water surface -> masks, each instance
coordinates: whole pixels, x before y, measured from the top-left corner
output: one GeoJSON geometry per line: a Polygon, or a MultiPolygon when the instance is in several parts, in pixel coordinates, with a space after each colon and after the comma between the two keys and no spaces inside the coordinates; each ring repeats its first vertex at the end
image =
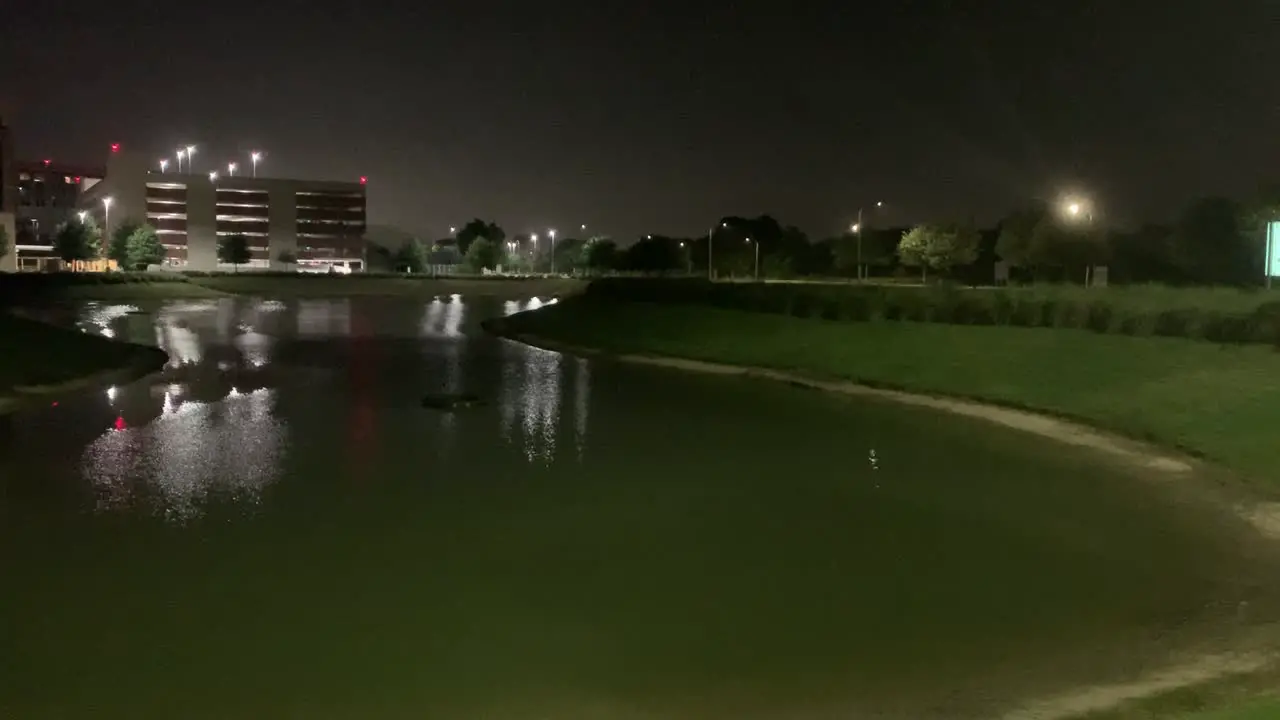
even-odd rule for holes
{"type": "Polygon", "coordinates": [[[1025,435],[948,416],[742,379],[702,377],[575,358],[484,336],[478,320],[538,303],[452,297],[425,303],[380,299],[176,302],[149,308],[92,304],[76,312],[83,330],[163,346],[172,358],[164,373],[130,385],[64,397],[11,419],[0,451],[0,716],[8,718],[450,718],[819,718],[877,710],[901,717],[983,717],[1015,699],[1133,672],[1188,642],[1230,637],[1242,600],[1266,607],[1273,558],[1221,514],[1095,458],[1025,435]],[[453,414],[421,408],[424,392],[479,393],[488,405],[453,414]]]}

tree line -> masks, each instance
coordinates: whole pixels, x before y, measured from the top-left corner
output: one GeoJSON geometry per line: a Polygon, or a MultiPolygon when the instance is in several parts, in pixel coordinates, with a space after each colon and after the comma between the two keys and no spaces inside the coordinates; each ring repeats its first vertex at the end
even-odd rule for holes
{"type": "Polygon", "coordinates": [[[1084,212],[1073,215],[1045,202],[1012,211],[992,228],[979,228],[967,223],[934,223],[905,228],[860,227],[859,231],[818,239],[769,215],[724,217],[703,235],[692,237],[645,236],[624,247],[607,236],[556,238],[553,251],[548,238],[510,237],[497,223],[476,218],[450,237],[427,244],[411,240],[387,258],[397,268],[416,272],[430,264],[461,263],[474,271],[501,266],[504,270],[544,272],[664,274],[707,275],[709,262],[718,277],[750,277],[755,274],[758,245],[760,276],[773,278],[891,276],[944,277],[975,284],[993,282],[1001,264],[1013,281],[1086,282],[1093,267],[1107,266],[1111,282],[1248,285],[1262,282],[1266,222],[1280,218],[1280,203],[1243,203],[1220,197],[1205,197],[1188,204],[1171,224],[1148,224],[1133,230],[1110,229],[1084,212]]]}

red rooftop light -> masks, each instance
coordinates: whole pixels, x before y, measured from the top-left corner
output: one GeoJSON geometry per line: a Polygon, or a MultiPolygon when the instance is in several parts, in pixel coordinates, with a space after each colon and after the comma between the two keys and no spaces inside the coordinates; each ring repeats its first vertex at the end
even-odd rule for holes
{"type": "Polygon", "coordinates": [[[111,153],[115,153],[119,152],[120,148],[120,144],[118,143],[112,143],[111,148],[111,153]]]}
{"type": "Polygon", "coordinates": [[[47,167],[51,165],[51,160],[49,159],[45,159],[44,161],[43,159],[43,164],[47,167]]]}
{"type": "Polygon", "coordinates": [[[367,184],[367,177],[365,176],[360,176],[359,181],[361,185],[367,184]]]}

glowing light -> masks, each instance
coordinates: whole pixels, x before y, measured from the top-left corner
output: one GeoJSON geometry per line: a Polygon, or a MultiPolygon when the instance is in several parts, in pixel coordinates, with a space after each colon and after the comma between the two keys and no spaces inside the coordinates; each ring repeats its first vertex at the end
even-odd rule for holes
{"type": "Polygon", "coordinates": [[[111,387],[106,390],[106,395],[109,401],[114,402],[115,399],[118,393],[118,388],[114,386],[111,387]]]}
{"type": "Polygon", "coordinates": [[[111,146],[111,152],[114,153],[118,153],[120,149],[120,144],[118,143],[112,143],[111,146]]]}
{"type": "Polygon", "coordinates": [[[48,168],[51,164],[51,160],[49,159],[45,159],[44,161],[43,159],[43,164],[48,168]]]}
{"type": "Polygon", "coordinates": [[[360,176],[359,181],[361,185],[363,185],[367,184],[367,177],[365,176],[360,176]]]}
{"type": "Polygon", "coordinates": [[[118,415],[114,423],[114,429],[117,431],[121,431],[126,430],[127,426],[123,417],[118,415]]]}
{"type": "Polygon", "coordinates": [[[212,183],[213,182],[217,180],[219,176],[217,172],[215,171],[214,171],[209,173],[209,179],[212,183]]]}

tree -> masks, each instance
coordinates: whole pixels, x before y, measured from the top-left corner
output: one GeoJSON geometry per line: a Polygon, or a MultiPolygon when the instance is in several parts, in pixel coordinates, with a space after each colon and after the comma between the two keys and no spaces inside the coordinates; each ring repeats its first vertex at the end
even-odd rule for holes
{"type": "Polygon", "coordinates": [[[577,238],[566,238],[557,241],[553,253],[557,270],[572,271],[578,271],[584,267],[584,253],[585,241],[577,238]]]}
{"type": "Polygon", "coordinates": [[[241,234],[235,234],[224,237],[218,242],[217,255],[219,262],[232,265],[237,273],[239,265],[249,263],[252,257],[247,237],[241,234]]]}
{"type": "Polygon", "coordinates": [[[465,263],[472,271],[478,273],[486,269],[492,269],[499,264],[500,258],[497,244],[483,237],[478,237],[471,242],[465,257],[465,263]]]}
{"type": "Polygon", "coordinates": [[[923,282],[927,277],[927,269],[933,269],[945,275],[955,267],[972,263],[977,257],[981,236],[977,231],[967,226],[951,225],[945,226],[919,225],[904,233],[898,248],[899,257],[905,265],[921,268],[923,282]]]}
{"type": "Polygon", "coordinates": [[[395,267],[411,273],[425,272],[429,264],[427,251],[423,244],[416,238],[407,238],[401,245],[395,255],[395,267]]]}
{"type": "Polygon", "coordinates": [[[611,240],[600,236],[589,241],[584,248],[584,264],[590,272],[603,272],[617,268],[619,263],[619,254],[616,244],[611,240]]]}
{"type": "Polygon", "coordinates": [[[1033,237],[1037,227],[1048,214],[1047,209],[1042,205],[1036,205],[1015,211],[999,222],[996,249],[997,256],[1011,267],[1028,268],[1034,265],[1032,249],[1033,237]]]}
{"type": "Polygon", "coordinates": [[[165,249],[155,229],[146,223],[137,226],[126,240],[125,262],[120,263],[123,268],[130,269],[145,269],[149,266],[162,264],[166,255],[165,249]]]}
{"type": "Polygon", "coordinates": [[[682,258],[678,240],[659,236],[649,235],[634,243],[624,251],[618,260],[620,269],[637,272],[654,273],[662,273],[676,269],[681,264],[682,258]]]}
{"type": "Polygon", "coordinates": [[[459,251],[463,256],[467,255],[471,245],[475,240],[483,238],[489,241],[495,248],[500,247],[506,236],[505,231],[495,223],[475,218],[459,229],[455,236],[459,251]]]}
{"type": "Polygon", "coordinates": [[[65,223],[59,228],[54,238],[54,252],[65,262],[94,260],[100,256],[101,244],[101,234],[93,219],[86,216],[83,221],[76,220],[65,223]]]}
{"type": "Polygon", "coordinates": [[[128,254],[128,245],[130,236],[142,225],[138,221],[131,219],[125,219],[110,233],[105,255],[108,259],[113,260],[122,268],[131,269],[128,254]]]}
{"type": "Polygon", "coordinates": [[[1179,217],[1171,241],[1174,261],[1188,279],[1201,283],[1241,285],[1254,281],[1260,276],[1260,260],[1263,255],[1262,237],[1251,232],[1249,213],[1236,202],[1223,197],[1208,197],[1193,202],[1179,217]]]}

